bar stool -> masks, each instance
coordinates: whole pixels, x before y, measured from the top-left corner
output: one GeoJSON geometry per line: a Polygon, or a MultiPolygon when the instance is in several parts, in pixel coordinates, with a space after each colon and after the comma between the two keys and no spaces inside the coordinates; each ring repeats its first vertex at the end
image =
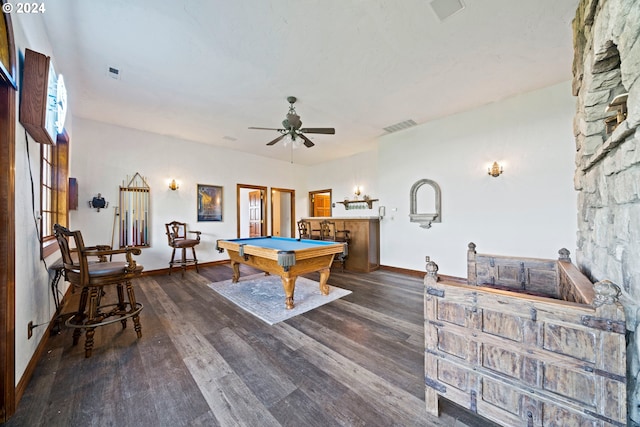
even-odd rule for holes
{"type": "Polygon", "coordinates": [[[198,261],[196,255],[195,248],[200,242],[200,231],[187,231],[187,227],[186,223],[175,221],[170,222],[172,223],[165,224],[168,241],[169,246],[173,248],[171,259],[169,266],[169,274],[171,274],[172,266],[177,265],[182,268],[182,277],[188,265],[195,265],[196,270],[198,273],[198,261]],[[182,251],[181,258],[176,261],[175,258],[176,249],[181,249],[182,251]],[[192,251],[193,258],[186,258],[186,251],[189,247],[192,251]],[[186,238],[189,233],[196,235],[196,238],[186,238]]]}
{"type": "Polygon", "coordinates": [[[311,223],[308,221],[303,220],[299,220],[297,223],[299,238],[302,239],[310,239],[312,238],[311,231],[311,223]]]}
{"type": "Polygon", "coordinates": [[[321,240],[338,242],[345,243],[345,252],[341,254],[336,258],[334,260],[341,263],[341,270],[344,271],[344,267],[346,259],[348,255],[348,246],[350,242],[350,230],[337,230],[335,222],[327,220],[323,220],[320,224],[320,232],[321,240]]]}
{"type": "Polygon", "coordinates": [[[81,289],[78,310],[66,322],[67,327],[75,328],[73,335],[73,346],[78,343],[82,330],[85,329],[85,358],[91,357],[94,341],[95,328],[120,321],[122,325],[122,330],[126,328],[127,319],[132,318],[137,337],[141,338],[141,326],[139,318],[139,314],[143,308],[142,304],[137,302],[131,280],[141,274],[143,266],[136,264],[132,257],[141,253],[141,248],[130,247],[114,250],[109,250],[85,247],[81,231],[71,231],[59,224],[54,224],[54,232],[61,251],[65,277],[72,285],[81,289]],[[126,262],[90,262],[87,258],[96,256],[102,258],[117,254],[125,254],[126,262]],[[106,293],[105,287],[116,284],[117,302],[104,305],[103,297],[106,293]]]}

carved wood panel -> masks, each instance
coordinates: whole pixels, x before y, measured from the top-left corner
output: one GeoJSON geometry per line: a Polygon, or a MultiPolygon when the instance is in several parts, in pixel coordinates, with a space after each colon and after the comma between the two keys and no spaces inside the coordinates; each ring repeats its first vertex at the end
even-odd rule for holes
{"type": "MultiPolygon", "coordinates": [[[[614,326],[624,321],[624,312],[619,304],[610,304],[597,307],[458,283],[437,281],[437,276],[425,276],[425,383],[427,410],[437,415],[437,398],[442,396],[502,425],[563,426],[623,426],[626,422],[625,333],[614,326]]],[[[518,265],[505,263],[495,265],[518,265]]]]}

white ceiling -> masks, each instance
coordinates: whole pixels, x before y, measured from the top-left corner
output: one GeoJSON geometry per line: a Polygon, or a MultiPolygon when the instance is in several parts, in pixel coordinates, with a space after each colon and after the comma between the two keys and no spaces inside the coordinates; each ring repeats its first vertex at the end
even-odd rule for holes
{"type": "Polygon", "coordinates": [[[336,135],[309,135],[317,146],[296,148],[292,154],[295,163],[314,164],[370,149],[386,127],[410,119],[420,123],[571,79],[572,47],[571,23],[579,0],[463,0],[466,8],[440,22],[428,0],[58,0],[49,3],[43,16],[54,51],[56,69],[65,75],[72,112],[77,116],[289,161],[292,153],[280,143],[268,148],[265,144],[279,135],[275,131],[249,130],[249,126],[278,128],[288,111],[287,95],[297,96],[296,109],[306,127],[335,127],[336,135]],[[109,76],[108,66],[120,69],[120,80],[109,76]]]}

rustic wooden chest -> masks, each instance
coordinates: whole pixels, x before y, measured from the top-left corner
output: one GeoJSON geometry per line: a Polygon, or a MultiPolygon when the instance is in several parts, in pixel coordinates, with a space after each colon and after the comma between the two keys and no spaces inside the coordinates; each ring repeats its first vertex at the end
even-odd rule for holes
{"type": "Polygon", "coordinates": [[[489,419],[506,426],[626,426],[626,372],[625,321],[624,312],[617,300],[620,288],[605,280],[594,285],[570,262],[567,250],[561,250],[559,261],[477,254],[471,242],[468,253],[468,277],[466,281],[439,280],[437,265],[429,260],[424,285],[426,407],[429,412],[438,416],[438,400],[440,396],[455,402],[489,419]]]}

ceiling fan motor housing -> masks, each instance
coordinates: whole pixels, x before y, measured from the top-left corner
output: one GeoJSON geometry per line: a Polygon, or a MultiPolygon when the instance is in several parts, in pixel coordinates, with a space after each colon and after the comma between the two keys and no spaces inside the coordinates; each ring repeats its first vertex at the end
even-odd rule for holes
{"type": "Polygon", "coordinates": [[[283,127],[287,130],[297,130],[301,127],[302,123],[299,116],[296,114],[287,114],[287,118],[282,122],[283,127]]]}

